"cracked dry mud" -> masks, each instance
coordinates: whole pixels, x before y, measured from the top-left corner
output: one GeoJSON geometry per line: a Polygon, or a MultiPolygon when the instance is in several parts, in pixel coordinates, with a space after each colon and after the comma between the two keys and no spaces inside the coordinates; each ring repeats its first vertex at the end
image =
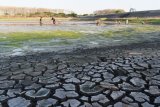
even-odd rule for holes
{"type": "Polygon", "coordinates": [[[33,55],[14,57],[7,59],[1,60],[0,65],[0,107],[159,107],[160,105],[160,57],[157,55],[154,56],[136,55],[122,57],[120,56],[112,58],[104,54],[105,55],[92,56],[94,60],[87,60],[87,57],[85,56],[79,58],[72,56],[56,57],[50,53],[48,56],[44,56],[40,55],[39,56],[33,55]],[[87,61],[78,60],[83,58],[87,61]]]}

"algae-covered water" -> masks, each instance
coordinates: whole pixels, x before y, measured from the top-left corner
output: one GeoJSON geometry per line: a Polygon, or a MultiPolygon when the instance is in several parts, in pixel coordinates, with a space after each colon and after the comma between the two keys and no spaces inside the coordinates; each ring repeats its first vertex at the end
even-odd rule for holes
{"type": "Polygon", "coordinates": [[[73,49],[84,48],[102,47],[107,46],[121,45],[133,43],[137,43],[147,41],[154,42],[159,40],[160,36],[160,26],[146,25],[107,25],[97,26],[92,22],[65,22],[65,23],[57,25],[45,25],[41,26],[37,25],[16,24],[18,25],[9,24],[5,25],[1,24],[0,27],[0,56],[7,55],[7,56],[14,55],[23,55],[27,53],[42,52],[47,52],[54,51],[58,52],[63,51],[72,51],[73,49]]]}

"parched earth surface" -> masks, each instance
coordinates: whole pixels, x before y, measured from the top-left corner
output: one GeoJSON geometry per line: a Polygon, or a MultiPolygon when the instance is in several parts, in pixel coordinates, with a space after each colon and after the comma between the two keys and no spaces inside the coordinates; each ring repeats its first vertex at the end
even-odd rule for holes
{"type": "Polygon", "coordinates": [[[71,53],[63,53],[59,54],[53,53],[45,53],[15,57],[5,58],[0,58],[0,107],[160,107],[160,48],[159,50],[160,43],[144,43],[140,44],[134,44],[127,46],[123,46],[88,49],[89,50],[77,50],[71,53]]]}

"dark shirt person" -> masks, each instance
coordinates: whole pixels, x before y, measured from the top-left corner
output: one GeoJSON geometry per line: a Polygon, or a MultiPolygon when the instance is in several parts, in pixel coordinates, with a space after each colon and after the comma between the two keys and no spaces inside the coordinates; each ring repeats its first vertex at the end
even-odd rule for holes
{"type": "Polygon", "coordinates": [[[40,26],[42,26],[42,18],[44,17],[40,17],[40,26]]]}
{"type": "Polygon", "coordinates": [[[54,25],[56,24],[56,21],[54,17],[52,17],[51,20],[52,20],[54,25]]]}

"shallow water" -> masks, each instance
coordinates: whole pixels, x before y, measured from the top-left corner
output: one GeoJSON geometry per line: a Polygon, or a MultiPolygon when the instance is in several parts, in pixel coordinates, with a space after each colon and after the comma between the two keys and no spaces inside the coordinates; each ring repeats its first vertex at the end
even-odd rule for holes
{"type": "MultiPolygon", "coordinates": [[[[11,32],[23,32],[42,31],[52,31],[56,30],[69,31],[79,32],[83,33],[83,37],[76,39],[66,39],[60,38],[52,39],[46,42],[39,42],[31,40],[32,41],[27,41],[23,42],[21,47],[7,46],[5,42],[0,42],[0,54],[1,56],[8,55],[6,56],[15,55],[23,55],[27,53],[39,52],[60,51],[70,51],[74,49],[81,48],[89,48],[107,46],[121,45],[125,44],[141,42],[148,41],[152,41],[159,40],[160,34],[160,32],[148,32],[140,34],[134,34],[135,36],[126,37],[121,34],[115,37],[107,37],[101,36],[101,32],[102,33],[109,30],[114,30],[123,28],[124,29],[131,28],[135,27],[136,29],[137,25],[109,25],[97,26],[92,22],[64,22],[60,24],[55,26],[53,25],[46,25],[40,26],[36,23],[35,25],[27,24],[23,22],[21,22],[21,24],[14,22],[14,24],[10,22],[0,22],[0,32],[6,33],[11,32]]],[[[0,38],[6,38],[1,35],[0,38]]],[[[142,27],[144,26],[140,25],[138,26],[142,27]]]]}

